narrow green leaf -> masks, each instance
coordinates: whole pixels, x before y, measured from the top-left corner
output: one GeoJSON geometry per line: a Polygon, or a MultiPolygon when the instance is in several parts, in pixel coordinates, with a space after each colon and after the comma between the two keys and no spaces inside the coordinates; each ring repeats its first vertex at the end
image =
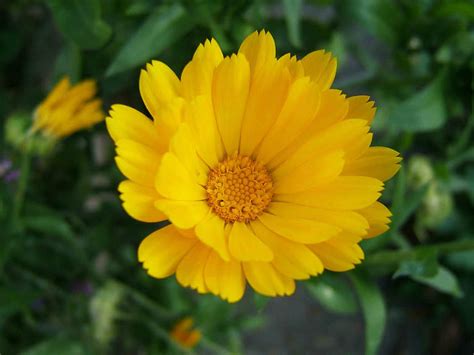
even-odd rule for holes
{"type": "Polygon", "coordinates": [[[154,10],[121,49],[118,54],[107,69],[106,75],[110,76],[144,64],[151,59],[157,56],[190,31],[195,25],[194,21],[192,17],[180,3],[174,3],[171,5],[163,5],[154,10]]]}
{"type": "Polygon", "coordinates": [[[395,130],[410,132],[422,132],[434,130],[440,128],[445,124],[446,118],[445,98],[443,92],[443,75],[439,75],[436,79],[420,91],[415,93],[409,98],[395,106],[390,115],[388,122],[395,130]]]}
{"type": "Polygon", "coordinates": [[[324,274],[311,280],[305,284],[311,296],[313,296],[322,306],[331,311],[343,314],[352,314],[356,312],[358,307],[356,299],[354,294],[348,283],[342,277],[342,275],[336,275],[326,272],[324,274]]]}
{"type": "Polygon", "coordinates": [[[397,278],[402,276],[419,277],[431,277],[435,276],[438,272],[439,265],[437,259],[437,253],[433,251],[427,251],[419,254],[412,260],[406,260],[401,262],[396,272],[394,273],[393,278],[397,278]]]}
{"type": "Polygon", "coordinates": [[[71,0],[67,1],[59,0],[46,0],[53,14],[54,19],[56,23],[63,35],[73,41],[80,47],[84,49],[96,49],[102,47],[110,37],[112,33],[110,26],[101,19],[100,0],[71,0]]]}
{"type": "Polygon", "coordinates": [[[301,28],[300,24],[303,1],[301,0],[283,0],[283,3],[286,21],[289,40],[292,45],[297,48],[301,47],[302,43],[301,38],[301,28]]]}
{"type": "Polygon", "coordinates": [[[69,225],[61,216],[51,215],[28,216],[23,219],[24,226],[28,229],[48,235],[66,238],[71,238],[73,235],[73,231],[69,225]]]}
{"type": "Polygon", "coordinates": [[[415,280],[419,282],[434,288],[441,292],[446,293],[452,295],[456,297],[462,297],[463,293],[460,287],[457,279],[455,275],[450,271],[444,267],[440,266],[437,273],[433,276],[417,276],[411,277],[415,280]]]}
{"type": "Polygon", "coordinates": [[[355,272],[349,274],[359,298],[364,316],[365,322],[365,327],[366,355],[374,355],[376,354],[383,337],[386,320],[386,309],[382,294],[380,290],[373,280],[371,280],[366,276],[355,272]]]}
{"type": "Polygon", "coordinates": [[[52,355],[50,354],[59,355],[85,355],[87,352],[83,347],[80,342],[76,341],[63,337],[57,337],[55,338],[46,340],[35,345],[29,349],[21,353],[23,355],[52,355]]]}

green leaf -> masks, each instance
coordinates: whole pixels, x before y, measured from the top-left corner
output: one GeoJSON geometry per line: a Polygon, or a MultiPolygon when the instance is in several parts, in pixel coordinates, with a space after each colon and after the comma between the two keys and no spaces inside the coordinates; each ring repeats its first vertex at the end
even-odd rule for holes
{"type": "Polygon", "coordinates": [[[11,315],[23,310],[27,310],[31,304],[39,295],[36,293],[21,291],[13,289],[11,285],[8,287],[0,287],[0,319],[5,318],[11,315]]]}
{"type": "Polygon", "coordinates": [[[386,309],[382,294],[380,290],[376,284],[366,276],[359,273],[354,272],[349,274],[359,298],[365,321],[365,336],[366,348],[365,355],[374,355],[376,354],[383,337],[386,320],[386,309]]]}
{"type": "Polygon", "coordinates": [[[293,46],[297,48],[301,47],[302,43],[301,38],[301,28],[300,23],[303,0],[283,0],[284,11],[286,20],[289,41],[293,46]]]}
{"type": "Polygon", "coordinates": [[[437,273],[433,276],[417,276],[411,277],[415,280],[419,282],[434,288],[441,292],[446,293],[452,295],[456,297],[462,297],[463,293],[460,287],[457,279],[455,275],[450,271],[444,267],[440,266],[437,273]]]}
{"type": "Polygon", "coordinates": [[[366,28],[369,33],[384,42],[395,45],[397,41],[399,30],[403,21],[402,13],[397,5],[393,1],[387,0],[360,0],[358,1],[342,1],[338,2],[338,9],[342,16],[343,20],[348,23],[355,22],[366,28]]]}
{"type": "Polygon", "coordinates": [[[443,91],[443,75],[440,75],[424,88],[407,99],[396,105],[390,114],[388,122],[395,130],[410,132],[424,132],[434,130],[442,127],[445,123],[447,115],[446,114],[445,101],[443,91]]]}
{"type": "Polygon", "coordinates": [[[52,355],[50,354],[59,355],[84,355],[87,353],[83,346],[82,346],[80,342],[70,339],[62,337],[57,337],[39,343],[35,345],[27,350],[21,353],[21,355],[52,355]]]}
{"type": "Polygon", "coordinates": [[[48,215],[44,215],[30,216],[24,218],[23,221],[25,227],[34,231],[49,235],[66,238],[67,239],[72,238],[74,234],[70,226],[62,217],[52,214],[48,215]]]}
{"type": "Polygon", "coordinates": [[[313,296],[322,306],[331,311],[343,314],[352,314],[356,312],[358,307],[356,298],[352,290],[347,282],[339,275],[337,275],[327,272],[322,275],[313,279],[305,284],[311,296],[313,296]]]}
{"type": "Polygon", "coordinates": [[[253,301],[254,299],[254,304],[257,310],[258,313],[263,312],[270,299],[270,297],[267,297],[255,292],[254,294],[253,301]]]}
{"type": "Polygon", "coordinates": [[[108,40],[112,33],[110,26],[102,20],[101,15],[100,0],[71,0],[67,1],[59,0],[46,0],[53,14],[54,19],[56,23],[63,35],[74,42],[82,49],[96,49],[102,47],[108,40]]]}
{"type": "Polygon", "coordinates": [[[151,13],[141,27],[140,26],[128,41],[121,49],[108,68],[106,75],[110,76],[144,64],[151,59],[157,56],[189,32],[195,25],[192,15],[188,13],[184,7],[178,3],[173,3],[172,5],[166,6],[160,6],[151,13]]]}
{"type": "Polygon", "coordinates": [[[401,276],[420,277],[431,277],[435,276],[438,272],[439,265],[438,265],[436,252],[428,251],[417,255],[416,259],[410,260],[406,260],[400,263],[400,265],[396,272],[394,273],[393,278],[396,278],[401,276]]]}

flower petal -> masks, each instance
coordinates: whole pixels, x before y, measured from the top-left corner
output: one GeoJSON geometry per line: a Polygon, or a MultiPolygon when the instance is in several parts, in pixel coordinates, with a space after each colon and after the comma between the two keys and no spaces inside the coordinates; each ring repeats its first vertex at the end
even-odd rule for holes
{"type": "Polygon", "coordinates": [[[351,233],[361,236],[365,235],[369,226],[368,221],[360,214],[353,211],[339,210],[332,210],[321,208],[315,208],[291,203],[273,202],[268,206],[268,211],[273,214],[285,218],[303,218],[317,221],[332,225],[351,233]]]}
{"type": "Polygon", "coordinates": [[[224,158],[224,149],[218,129],[214,114],[211,98],[207,96],[199,96],[188,104],[186,114],[186,120],[190,127],[193,133],[193,136],[197,144],[196,148],[199,155],[210,168],[215,166],[224,158]]]}
{"type": "Polygon", "coordinates": [[[133,182],[129,180],[125,180],[120,183],[118,189],[121,194],[120,197],[123,202],[123,207],[130,216],[142,222],[156,222],[166,220],[166,216],[155,207],[154,203],[156,199],[160,198],[156,190],[133,182]]]}
{"type": "Polygon", "coordinates": [[[248,61],[250,66],[251,71],[255,74],[260,72],[268,62],[274,59],[276,55],[276,48],[274,40],[271,34],[262,30],[263,31],[258,32],[256,31],[249,35],[242,43],[239,49],[239,53],[244,54],[248,61]]]}
{"type": "Polygon", "coordinates": [[[205,95],[210,96],[211,92],[214,69],[218,66],[223,59],[223,55],[218,43],[213,39],[206,41],[198,46],[192,60],[187,64],[183,70],[181,77],[182,91],[183,97],[189,100],[200,95],[205,95]]]}
{"type": "Polygon", "coordinates": [[[253,78],[246,109],[242,125],[242,131],[240,141],[240,153],[243,155],[251,156],[254,151],[270,129],[279,115],[285,101],[290,83],[290,74],[283,64],[275,60],[269,62],[258,71],[253,78]]]}
{"type": "Polygon", "coordinates": [[[325,268],[334,271],[340,271],[338,272],[347,271],[353,269],[355,264],[359,264],[364,257],[362,249],[356,244],[345,243],[337,240],[331,240],[318,244],[310,245],[309,248],[320,258],[323,263],[325,268]]]}
{"type": "Polygon", "coordinates": [[[294,280],[278,272],[271,263],[261,262],[245,262],[243,265],[243,269],[248,282],[255,291],[266,296],[281,296],[294,294],[295,289],[295,284],[294,280]]]}
{"type": "Polygon", "coordinates": [[[239,301],[242,297],[244,293],[246,284],[241,263],[234,260],[228,261],[227,262],[221,259],[217,253],[211,251],[204,272],[206,285],[210,292],[221,297],[223,299],[231,303],[239,301]]]}
{"type": "Polygon", "coordinates": [[[288,173],[280,176],[278,168],[272,172],[272,176],[275,182],[274,187],[274,193],[278,194],[283,193],[292,193],[304,191],[330,182],[340,175],[344,166],[344,153],[341,149],[321,156],[314,157],[288,173]]]}
{"type": "Polygon", "coordinates": [[[273,250],[274,256],[272,263],[275,268],[284,275],[294,279],[307,279],[311,276],[317,275],[323,271],[323,266],[320,260],[303,244],[292,242],[285,238],[279,236],[271,231],[260,222],[258,220],[251,222],[251,227],[256,235],[273,250]]]}
{"type": "Polygon", "coordinates": [[[270,248],[261,241],[250,229],[245,223],[235,222],[232,226],[229,237],[229,251],[234,258],[241,261],[271,261],[273,258],[273,254],[270,248]]]}
{"type": "Polygon", "coordinates": [[[228,234],[226,231],[225,224],[224,220],[223,220],[212,212],[210,212],[205,219],[198,224],[195,229],[196,234],[201,241],[208,246],[213,249],[218,253],[220,257],[226,261],[230,261],[230,256],[228,246],[228,234]]]}
{"type": "Polygon", "coordinates": [[[180,81],[172,70],[165,64],[159,61],[154,60],[146,65],[146,70],[142,70],[140,74],[139,87],[142,98],[148,110],[155,119],[159,117],[159,110],[161,106],[165,106],[174,99],[179,96],[180,86],[180,81]]]}
{"type": "Polygon", "coordinates": [[[383,188],[383,183],[379,180],[370,177],[358,176],[339,176],[332,182],[304,192],[289,194],[281,194],[274,196],[274,201],[287,202],[326,209],[347,210],[352,210],[365,208],[375,202],[381,195],[383,188]]]}
{"type": "Polygon", "coordinates": [[[198,241],[187,254],[183,258],[179,264],[176,271],[176,278],[181,285],[185,287],[190,287],[196,290],[200,293],[205,293],[209,291],[205,283],[204,276],[204,269],[211,251],[211,249],[198,241]]]}
{"type": "Polygon", "coordinates": [[[373,120],[375,115],[376,109],[374,106],[374,101],[369,101],[371,97],[367,96],[354,96],[348,98],[349,110],[347,114],[346,119],[361,119],[365,120],[370,124],[373,120]]]}
{"type": "Polygon", "coordinates": [[[167,152],[169,153],[164,154],[156,177],[156,188],[161,195],[170,199],[179,200],[206,200],[206,191],[200,186],[196,180],[176,156],[175,154],[167,152]]]}
{"type": "Polygon", "coordinates": [[[357,212],[364,216],[367,220],[370,226],[366,236],[363,238],[371,238],[379,235],[385,232],[389,229],[390,219],[392,215],[389,209],[380,202],[376,201],[375,203],[365,208],[358,211],[357,212]]]}
{"type": "Polygon", "coordinates": [[[239,148],[241,127],[249,91],[250,79],[250,73],[249,64],[244,55],[238,54],[231,57],[226,57],[219,65],[214,72],[212,92],[214,110],[218,128],[227,153],[229,155],[235,154],[239,148]]]}
{"type": "Polygon", "coordinates": [[[193,227],[203,220],[209,211],[208,205],[203,201],[180,201],[161,199],[155,202],[156,208],[163,212],[175,226],[181,229],[188,229],[193,227]]]}
{"type": "Polygon", "coordinates": [[[303,66],[305,75],[310,76],[311,80],[319,84],[322,90],[326,90],[330,88],[334,80],[336,74],[337,64],[336,60],[331,53],[327,53],[323,50],[319,50],[310,53],[304,57],[301,61],[303,66]]]}
{"type": "Polygon", "coordinates": [[[399,163],[402,159],[399,155],[399,153],[392,149],[385,147],[370,147],[365,153],[356,160],[349,162],[344,168],[343,175],[361,175],[373,177],[382,181],[386,181],[395,175],[398,171],[400,167],[399,163]]]}
{"type": "Polygon", "coordinates": [[[298,218],[288,218],[271,214],[265,212],[257,218],[268,228],[277,234],[296,242],[309,244],[310,243],[317,243],[330,238],[337,234],[340,230],[339,228],[328,224],[306,219],[298,218]]]}
{"type": "Polygon", "coordinates": [[[288,95],[279,115],[274,124],[266,135],[258,149],[257,160],[263,164],[265,164],[281,151],[297,137],[310,125],[316,114],[320,104],[320,88],[306,77],[297,80],[289,87],[288,95]]]}
{"type": "Polygon", "coordinates": [[[179,232],[177,228],[171,224],[152,233],[143,240],[140,245],[138,251],[138,258],[150,275],[157,278],[164,278],[172,275],[175,271],[178,264],[184,256],[192,247],[196,243],[196,239],[187,238],[182,236],[179,232]]]}
{"type": "Polygon", "coordinates": [[[113,105],[109,113],[110,117],[105,118],[108,131],[113,140],[116,142],[121,139],[127,139],[135,141],[154,149],[161,147],[161,143],[157,131],[154,129],[152,121],[140,112],[130,107],[123,105],[113,105]]]}

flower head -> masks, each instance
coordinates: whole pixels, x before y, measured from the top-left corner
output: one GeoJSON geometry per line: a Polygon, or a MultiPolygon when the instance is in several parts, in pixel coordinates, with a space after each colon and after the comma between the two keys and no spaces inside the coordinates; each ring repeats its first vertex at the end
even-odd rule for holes
{"type": "Polygon", "coordinates": [[[268,296],[291,295],[295,289],[295,280],[303,280],[319,274],[324,270],[345,271],[360,263],[364,255],[358,244],[362,239],[374,237],[388,229],[390,211],[379,201],[384,182],[398,172],[400,159],[394,150],[383,147],[371,147],[370,125],[375,113],[374,103],[366,96],[347,97],[339,90],[331,89],[336,70],[336,61],[330,54],[320,50],[311,53],[300,60],[289,54],[277,58],[273,36],[263,31],[246,37],[237,54],[224,57],[216,41],[207,41],[198,47],[192,60],[184,68],[180,79],[163,62],[153,61],[140,75],[140,92],[153,121],[130,107],[114,104],[107,120],[108,129],[117,146],[117,166],[127,178],[119,187],[124,208],[134,218],[148,223],[168,219],[172,224],[154,232],[141,243],[138,253],[139,259],[152,277],[163,278],[175,274],[180,283],[201,293],[213,293],[231,302],[240,300],[248,282],[255,291],[268,296]]]}
{"type": "Polygon", "coordinates": [[[170,332],[170,337],[182,346],[186,348],[191,348],[195,347],[200,340],[202,335],[199,330],[193,328],[194,320],[190,317],[186,317],[175,324],[173,328],[170,332]]]}
{"type": "Polygon", "coordinates": [[[95,98],[97,90],[96,84],[94,80],[85,80],[73,86],[72,87],[68,77],[64,77],[53,89],[46,98],[37,108],[34,115],[33,131],[41,131],[47,135],[56,138],[62,138],[82,129],[87,128],[103,120],[106,117],[102,110],[102,100],[95,98]]]}

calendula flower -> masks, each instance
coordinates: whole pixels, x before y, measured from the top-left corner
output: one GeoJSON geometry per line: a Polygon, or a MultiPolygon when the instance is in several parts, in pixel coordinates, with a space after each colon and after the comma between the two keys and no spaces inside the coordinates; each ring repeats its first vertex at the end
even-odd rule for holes
{"type": "Polygon", "coordinates": [[[193,328],[194,320],[190,317],[186,317],[175,324],[173,328],[170,332],[170,337],[182,346],[186,348],[191,348],[195,347],[200,340],[202,335],[199,330],[193,328]]]}
{"type": "Polygon", "coordinates": [[[295,289],[295,280],[307,279],[327,270],[344,271],[351,269],[365,257],[358,244],[362,239],[374,237],[388,229],[390,212],[379,200],[384,182],[398,172],[400,159],[394,150],[383,147],[371,147],[372,134],[369,130],[375,112],[374,103],[366,96],[347,97],[339,90],[331,89],[336,70],[336,59],[322,50],[310,53],[300,60],[289,54],[276,58],[275,44],[271,35],[262,31],[246,38],[237,53],[225,58],[216,41],[207,41],[198,47],[192,61],[185,66],[180,79],[163,62],[153,61],[140,75],[140,92],[153,121],[128,106],[114,105],[106,124],[117,147],[117,166],[127,178],[119,187],[124,208],[131,216],[141,221],[154,222],[168,219],[173,223],[149,235],[139,246],[138,257],[152,277],[163,278],[175,274],[178,282],[201,293],[213,293],[230,302],[241,300],[247,281],[255,291],[268,296],[291,295],[295,289]]]}
{"type": "Polygon", "coordinates": [[[72,134],[79,130],[87,128],[103,120],[106,117],[102,110],[102,100],[95,98],[97,90],[96,82],[93,80],[85,80],[77,84],[72,86],[68,77],[64,77],[53,89],[46,98],[37,108],[34,115],[33,131],[40,131],[49,136],[58,139],[72,134]]]}

